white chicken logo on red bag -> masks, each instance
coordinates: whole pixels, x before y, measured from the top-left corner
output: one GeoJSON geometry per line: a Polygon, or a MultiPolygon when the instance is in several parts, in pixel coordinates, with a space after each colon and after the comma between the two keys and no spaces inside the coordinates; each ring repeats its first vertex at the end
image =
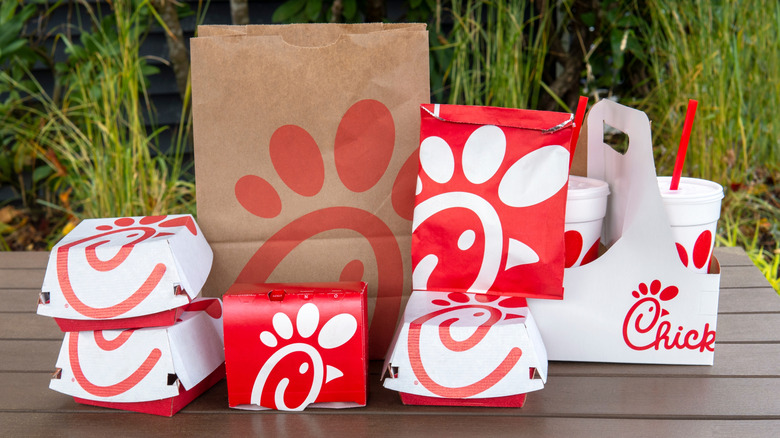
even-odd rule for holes
{"type": "Polygon", "coordinates": [[[499,294],[529,296],[560,296],[562,292],[561,281],[549,282],[546,277],[563,276],[563,216],[568,176],[569,153],[567,148],[554,143],[566,144],[570,136],[569,130],[548,134],[533,130],[484,125],[445,123],[434,118],[428,123],[424,115],[420,151],[420,164],[413,224],[413,290],[438,290],[472,292],[494,292],[499,294]]]}

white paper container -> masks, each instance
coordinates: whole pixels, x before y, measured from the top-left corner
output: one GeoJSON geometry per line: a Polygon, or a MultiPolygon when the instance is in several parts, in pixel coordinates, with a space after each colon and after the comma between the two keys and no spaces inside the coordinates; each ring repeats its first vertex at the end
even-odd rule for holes
{"type": "Polygon", "coordinates": [[[208,376],[224,362],[221,310],[221,304],[218,299],[205,299],[201,301],[218,302],[219,314],[217,318],[205,311],[185,311],[179,322],[172,326],[164,328],[149,328],[133,330],[114,330],[75,332],[66,332],[56,365],[58,372],[50,382],[50,388],[61,393],[88,400],[129,403],[165,399],[179,395],[179,384],[188,391],[208,376]]]}
{"type": "Polygon", "coordinates": [[[578,176],[570,176],[568,185],[565,224],[566,252],[578,250],[576,254],[566,254],[566,267],[580,266],[589,262],[596,257],[602,230],[603,219],[606,213],[609,188],[607,183],[600,180],[578,176]]]}
{"type": "Polygon", "coordinates": [[[83,221],[59,242],[51,251],[37,311],[41,315],[70,320],[112,320],[150,315],[184,306],[198,295],[211,268],[213,254],[201,231],[190,215],[91,219],[83,221]]]}
{"type": "Polygon", "coordinates": [[[700,179],[683,177],[680,181],[678,190],[670,190],[671,177],[658,177],[658,186],[670,224],[680,258],[684,265],[695,272],[704,273],[708,272],[717,229],[717,223],[720,215],[721,203],[724,194],[722,186],[712,181],[700,179]]]}
{"type": "Polygon", "coordinates": [[[474,294],[420,291],[413,291],[386,358],[384,385],[387,389],[428,397],[459,399],[500,397],[521,394],[542,389],[547,378],[547,354],[533,317],[527,307],[509,307],[508,303],[516,303],[520,298],[498,297],[488,302],[478,300],[474,294]]]}
{"type": "Polygon", "coordinates": [[[592,108],[587,118],[588,176],[608,182],[611,191],[605,221],[605,240],[608,250],[592,263],[565,270],[563,301],[529,299],[528,303],[534,314],[551,360],[672,364],[713,364],[719,292],[719,267],[713,258],[712,274],[698,274],[684,267],[678,256],[672,232],[658,188],[653,159],[649,121],[644,113],[603,99],[592,108]],[[630,145],[624,156],[603,143],[603,127],[605,122],[629,135],[630,145]]]}

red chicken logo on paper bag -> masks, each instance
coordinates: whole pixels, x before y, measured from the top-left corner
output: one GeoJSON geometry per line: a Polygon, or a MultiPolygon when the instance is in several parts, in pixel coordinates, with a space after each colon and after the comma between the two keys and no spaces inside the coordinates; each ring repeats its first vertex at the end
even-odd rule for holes
{"type": "MultiPolygon", "coordinates": [[[[284,184],[298,196],[312,198],[321,193],[326,184],[339,184],[338,190],[345,189],[356,196],[381,190],[380,182],[387,173],[395,150],[395,124],[391,113],[385,105],[375,100],[367,99],[356,102],[344,114],[337,129],[332,157],[324,157],[314,138],[302,127],[295,125],[282,125],[271,136],[269,150],[274,169],[284,184]],[[326,162],[335,164],[338,180],[326,181],[326,162]]],[[[299,246],[321,233],[333,230],[347,230],[356,232],[366,239],[374,254],[377,274],[376,295],[376,301],[382,300],[381,311],[374,311],[370,329],[372,356],[378,357],[383,355],[392,335],[392,329],[398,317],[404,281],[403,261],[398,243],[386,223],[373,212],[350,206],[329,206],[321,209],[313,208],[311,212],[291,221],[266,240],[243,268],[235,281],[260,283],[267,282],[279,265],[299,246]]],[[[250,174],[240,177],[235,185],[235,197],[245,210],[259,218],[276,218],[284,208],[279,190],[262,177],[250,174]]],[[[416,170],[416,154],[408,157],[395,178],[390,199],[395,215],[411,221],[413,183],[416,170]]],[[[363,281],[365,268],[364,261],[355,259],[347,263],[337,275],[339,281],[363,281]]]]}
{"type": "MultiPolygon", "coordinates": [[[[191,216],[182,216],[170,218],[163,216],[148,216],[139,218],[126,217],[114,219],[113,224],[103,224],[95,227],[95,234],[69,242],[56,248],[56,277],[68,306],[84,316],[95,319],[114,318],[123,315],[135,308],[155,290],[170,269],[165,263],[148,259],[150,254],[134,255],[136,246],[150,239],[172,236],[175,228],[185,227],[193,236],[197,234],[197,228],[191,216]],[[94,288],[95,283],[104,285],[111,290],[111,298],[115,301],[109,305],[97,305],[87,302],[80,295],[79,281],[87,282],[86,286],[94,288]],[[89,275],[74,276],[71,271],[76,263],[89,269],[89,275]],[[147,266],[148,270],[138,275],[134,270],[137,266],[147,266]]],[[[104,299],[108,296],[103,294],[100,299],[104,299]]]]}
{"type": "MultiPolygon", "coordinates": [[[[563,206],[568,175],[569,152],[566,147],[553,144],[536,148],[540,139],[527,140],[527,136],[540,134],[491,125],[447,124],[434,119],[429,130],[424,119],[420,156],[420,165],[413,224],[413,289],[418,290],[513,293],[523,287],[525,292],[517,295],[532,296],[536,293],[560,295],[562,286],[546,284],[549,272],[539,267],[551,261],[560,260],[560,277],[563,269],[563,206]]],[[[561,136],[543,139],[547,141],[566,140],[561,136]]]]}

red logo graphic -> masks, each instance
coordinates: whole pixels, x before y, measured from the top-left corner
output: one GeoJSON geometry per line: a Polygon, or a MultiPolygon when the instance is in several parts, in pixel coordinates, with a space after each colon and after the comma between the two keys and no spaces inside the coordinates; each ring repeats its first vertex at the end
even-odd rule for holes
{"type": "MultiPolygon", "coordinates": [[[[382,103],[375,100],[361,100],[350,107],[344,115],[337,129],[332,160],[324,159],[316,142],[306,130],[296,125],[286,125],[277,129],[270,139],[269,150],[273,166],[280,178],[289,189],[303,197],[313,197],[320,193],[325,184],[325,163],[333,161],[342,186],[354,193],[367,192],[374,188],[387,172],[395,147],[395,127],[391,113],[382,103]]],[[[371,212],[348,206],[336,206],[314,210],[290,222],[268,238],[247,263],[237,278],[238,282],[266,282],[277,267],[296,247],[320,233],[332,230],[352,230],[362,235],[369,242],[375,257],[378,277],[377,300],[382,302],[382,306],[376,306],[370,329],[372,356],[383,355],[392,335],[392,328],[397,320],[404,280],[403,264],[398,244],[391,231],[384,221],[371,212]]],[[[235,184],[235,198],[249,212],[261,218],[273,218],[279,215],[284,207],[278,192],[267,180],[255,175],[244,175],[235,184]]],[[[411,220],[412,216],[414,175],[416,171],[417,155],[411,154],[396,177],[391,198],[394,211],[402,218],[411,220]]],[[[364,273],[363,261],[353,259],[341,271],[338,281],[361,281],[364,273]]]]}
{"type": "MultiPolygon", "coordinates": [[[[712,233],[708,230],[704,230],[698,237],[694,245],[692,259],[690,262],[698,269],[702,269],[710,258],[710,254],[713,246],[713,238],[712,233]]],[[[676,245],[680,259],[684,266],[689,267],[689,258],[684,246],[677,242],[676,245]]]]}
{"type": "MultiPolygon", "coordinates": [[[[102,386],[94,384],[85,376],[80,363],[78,349],[80,332],[71,332],[69,336],[68,348],[70,365],[77,383],[88,393],[99,397],[111,397],[119,395],[133,388],[148,375],[151,370],[156,366],[162,355],[161,351],[156,348],[152,349],[148,356],[138,368],[123,380],[114,384],[102,386]]],[[[108,352],[116,350],[124,345],[133,334],[134,330],[125,330],[113,340],[109,340],[104,337],[102,331],[94,331],[94,337],[95,343],[100,349],[108,352]]]]}
{"type": "Polygon", "coordinates": [[[661,281],[655,279],[649,287],[644,283],[640,283],[637,291],[632,291],[632,297],[639,299],[628,311],[624,320],[623,329],[623,337],[626,344],[633,350],[664,349],[668,350],[677,349],[683,350],[714,351],[715,333],[707,323],[701,331],[693,329],[687,331],[683,326],[679,326],[673,332],[671,322],[665,318],[670,316],[669,312],[662,308],[661,303],[670,301],[678,295],[679,291],[676,286],[668,286],[661,291],[661,281]]]}
{"type": "Polygon", "coordinates": [[[353,315],[346,313],[337,314],[328,320],[320,327],[320,312],[317,306],[310,302],[300,307],[294,324],[288,315],[282,312],[275,313],[272,319],[273,331],[264,331],[260,333],[259,339],[265,347],[275,350],[264,362],[255,380],[251,395],[251,403],[261,406],[275,409],[300,411],[310,404],[316,402],[322,392],[344,390],[349,392],[361,387],[365,383],[356,375],[345,376],[345,372],[355,375],[354,370],[341,369],[333,365],[339,361],[350,360],[354,363],[363,363],[355,354],[354,347],[347,346],[345,351],[342,347],[355,337],[358,327],[358,321],[353,315]],[[334,381],[336,388],[323,389],[324,385],[334,381]]]}
{"type": "MultiPolygon", "coordinates": [[[[87,317],[97,319],[113,318],[126,313],[134,308],[140,303],[156,288],[168,268],[162,263],[157,263],[140,286],[121,302],[104,308],[93,307],[83,302],[74,288],[70,277],[69,266],[72,257],[71,248],[86,246],[84,250],[88,266],[99,272],[110,272],[124,263],[132,253],[136,245],[149,239],[174,235],[160,230],[166,228],[185,227],[194,235],[198,234],[192,217],[184,216],[166,220],[166,216],[149,216],[138,219],[128,217],[115,219],[114,225],[101,225],[96,227],[97,234],[68,243],[56,249],[57,277],[60,287],[67,302],[74,310],[87,317]],[[114,245],[122,244],[120,250],[108,260],[102,260],[97,254],[99,247],[109,244],[114,245]]],[[[111,284],[110,286],[119,296],[125,284],[111,284]]]]}
{"type": "MultiPolygon", "coordinates": [[[[569,268],[575,265],[581,254],[583,249],[583,239],[581,234],[575,230],[569,230],[564,233],[565,249],[565,267],[569,268]]],[[[599,238],[594,242],[590,247],[583,257],[580,265],[585,265],[595,260],[598,256],[599,242],[599,238]]]]}
{"type": "MultiPolygon", "coordinates": [[[[499,307],[509,310],[515,308],[526,307],[525,299],[516,297],[503,298],[495,305],[485,305],[500,299],[502,297],[478,294],[470,296],[464,293],[453,292],[447,295],[448,300],[436,299],[431,303],[444,308],[418,318],[409,324],[408,349],[412,370],[422,386],[434,394],[446,398],[465,398],[479,394],[491,388],[507,375],[518,362],[523,353],[519,347],[511,347],[499,365],[494,370],[484,370],[486,375],[476,382],[460,387],[448,387],[437,382],[426,369],[421,356],[421,347],[437,340],[448,350],[465,359],[476,346],[485,340],[493,326],[500,321],[524,317],[513,313],[504,313],[499,307]],[[452,337],[451,326],[466,317],[480,323],[472,335],[462,340],[457,340],[452,337]],[[435,319],[439,319],[437,339],[422,339],[423,324],[435,319]]],[[[457,360],[455,355],[452,360],[457,360]]]]}

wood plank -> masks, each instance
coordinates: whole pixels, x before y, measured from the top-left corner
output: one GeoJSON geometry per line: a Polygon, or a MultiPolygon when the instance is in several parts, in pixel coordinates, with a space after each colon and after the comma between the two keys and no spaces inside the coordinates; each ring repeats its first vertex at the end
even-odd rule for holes
{"type": "Polygon", "coordinates": [[[768,281],[758,269],[753,265],[748,266],[740,266],[724,267],[722,270],[720,285],[720,289],[731,288],[737,288],[756,287],[760,288],[767,287],[771,287],[768,281]]]}
{"type": "Polygon", "coordinates": [[[0,315],[0,339],[32,339],[55,340],[62,340],[64,336],[59,328],[53,318],[46,317],[31,313],[4,313],[0,315]]]}
{"type": "Polygon", "coordinates": [[[775,290],[770,287],[757,288],[755,287],[747,288],[725,288],[720,290],[718,313],[745,313],[768,312],[780,312],[780,297],[775,290]]]}
{"type": "Polygon", "coordinates": [[[49,255],[49,251],[14,251],[12,252],[0,252],[0,265],[4,269],[28,268],[45,269],[49,255]]]}
{"type": "Polygon", "coordinates": [[[0,289],[0,312],[36,312],[37,306],[37,302],[40,289],[0,289]]]}
{"type": "Polygon", "coordinates": [[[771,342],[775,343],[780,342],[780,313],[757,313],[755,314],[722,314],[718,315],[716,344],[724,342],[771,342]]]}
{"type": "Polygon", "coordinates": [[[741,377],[780,377],[780,344],[716,344],[714,366],[684,366],[662,365],[586,363],[578,362],[550,362],[548,374],[550,379],[554,379],[560,376],[625,376],[668,377],[741,377]]]}
{"type": "Polygon", "coordinates": [[[110,411],[95,413],[0,413],[0,421],[7,436],[59,436],[65,431],[72,436],[115,436],[120,429],[122,436],[148,436],[148,431],[153,430],[155,435],[166,436],[273,436],[278,438],[309,436],[375,436],[390,435],[407,438],[439,436],[472,438],[482,436],[569,436],[585,438],[600,438],[613,436],[689,438],[699,436],[735,436],[745,438],[773,436],[780,428],[780,420],[675,420],[544,417],[516,419],[512,417],[464,415],[364,414],[358,409],[348,412],[330,413],[310,411],[291,414],[268,412],[246,414],[234,411],[220,414],[191,413],[186,409],[171,418],[110,411]]]}
{"type": "Polygon", "coordinates": [[[753,266],[752,262],[742,247],[718,247],[714,249],[714,255],[718,260],[722,267],[727,266],[753,266]]]}
{"type": "Polygon", "coordinates": [[[0,359],[0,372],[53,372],[62,342],[61,340],[0,340],[0,352],[2,352],[0,359]]]}
{"type": "MultiPolygon", "coordinates": [[[[354,413],[371,414],[391,412],[426,415],[460,415],[464,414],[504,416],[544,416],[638,418],[748,419],[759,417],[780,418],[780,378],[682,378],[638,377],[573,377],[561,376],[549,380],[546,389],[529,394],[526,406],[521,409],[471,408],[427,406],[403,406],[397,394],[380,386],[378,379],[370,379],[371,393],[369,405],[354,413]]],[[[69,397],[48,389],[49,373],[10,373],[0,373],[0,387],[4,388],[4,395],[0,400],[0,411],[66,411],[85,412],[102,410],[94,407],[79,406],[69,397]]],[[[184,409],[190,412],[228,412],[226,384],[224,379],[184,409]]]]}
{"type": "Polygon", "coordinates": [[[40,289],[42,284],[45,273],[45,269],[33,268],[17,268],[13,269],[0,269],[0,289],[40,289]]]}

